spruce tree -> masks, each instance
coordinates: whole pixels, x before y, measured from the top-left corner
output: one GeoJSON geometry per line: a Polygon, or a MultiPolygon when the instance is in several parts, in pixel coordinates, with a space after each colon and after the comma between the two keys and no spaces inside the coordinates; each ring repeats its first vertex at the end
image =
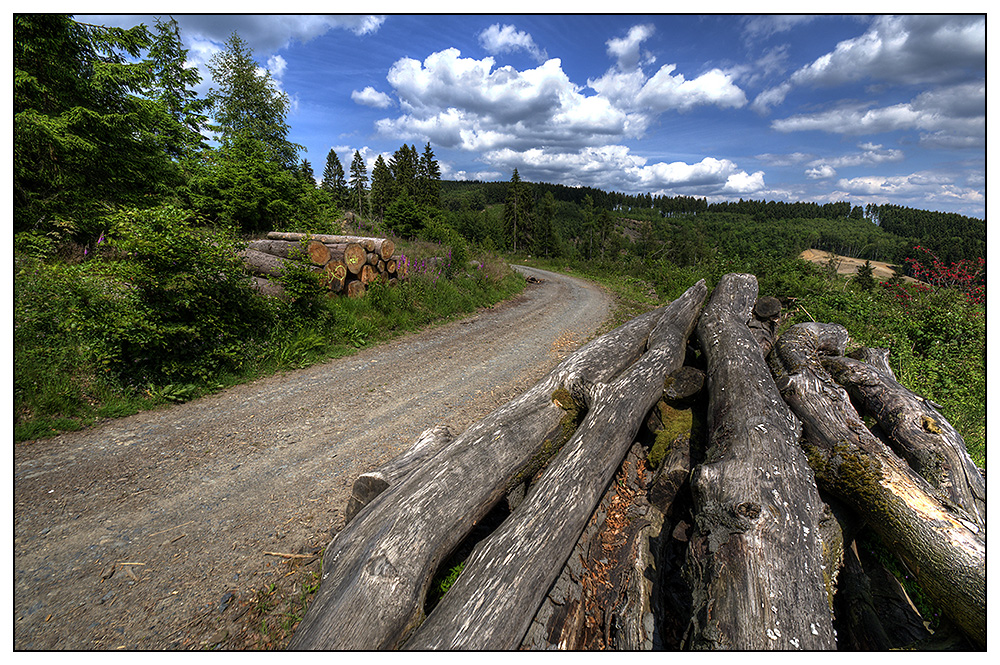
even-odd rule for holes
{"type": "Polygon", "coordinates": [[[355,151],[350,168],[350,178],[349,182],[350,190],[350,202],[354,209],[359,214],[363,214],[365,210],[367,198],[367,170],[363,159],[359,151],[355,151]]]}
{"type": "Polygon", "coordinates": [[[332,194],[337,205],[341,205],[345,203],[347,199],[347,186],[344,169],[335,150],[330,149],[326,159],[326,164],[322,176],[323,180],[321,186],[322,189],[332,194]]]}
{"type": "Polygon", "coordinates": [[[379,154],[373,166],[371,181],[371,202],[372,214],[375,219],[382,221],[388,208],[392,204],[393,181],[392,174],[381,154],[379,154]]]}

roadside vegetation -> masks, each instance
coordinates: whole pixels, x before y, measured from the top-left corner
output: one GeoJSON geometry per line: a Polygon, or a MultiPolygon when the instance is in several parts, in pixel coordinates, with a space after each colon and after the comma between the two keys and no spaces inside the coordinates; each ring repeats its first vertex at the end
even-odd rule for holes
{"type": "Polygon", "coordinates": [[[889,348],[891,365],[902,383],[937,404],[964,437],[977,464],[985,461],[985,221],[898,206],[747,201],[710,203],[697,197],[621,193],[522,180],[516,168],[506,182],[444,182],[432,146],[405,145],[368,165],[357,151],[349,158],[330,149],[319,176],[288,137],[288,98],[257,63],[250,48],[235,32],[208,65],[215,85],[203,99],[194,92],[202,74],[184,66],[186,55],[174,20],[123,30],[79,23],[66,15],[14,16],[14,439],[29,440],[170,402],[184,401],[262,375],[319,362],[506,298],[524,286],[506,263],[527,262],[594,279],[615,293],[617,306],[608,328],[677,296],[700,278],[712,286],[728,271],[756,274],[762,292],[785,302],[784,326],[811,320],[842,323],[857,344],[889,348]],[[325,298],[309,275],[291,270],[282,278],[290,301],[270,300],[252,291],[237,254],[241,244],[273,229],[392,237],[408,264],[412,278],[396,289],[374,287],[364,299],[325,298]],[[796,258],[809,248],[895,265],[895,278],[878,283],[867,270],[846,278],[796,258]],[[903,285],[903,274],[922,281],[903,285]]]}

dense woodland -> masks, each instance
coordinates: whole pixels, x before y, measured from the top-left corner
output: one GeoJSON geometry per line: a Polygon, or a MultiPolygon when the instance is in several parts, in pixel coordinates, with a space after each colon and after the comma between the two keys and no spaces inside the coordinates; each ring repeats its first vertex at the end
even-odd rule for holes
{"type": "MultiPolygon", "coordinates": [[[[522,180],[516,168],[504,182],[444,181],[432,145],[401,145],[391,156],[378,155],[370,170],[361,155],[328,153],[316,167],[288,137],[288,98],[260,68],[249,46],[235,32],[208,65],[214,85],[203,98],[194,92],[202,74],[188,67],[177,23],[168,19],[126,30],[85,24],[64,15],[19,15],[14,18],[14,146],[15,344],[19,367],[15,380],[16,420],[30,421],[40,413],[66,411],[65,399],[28,406],[29,396],[59,364],[92,368],[70,371],[68,381],[101,383],[81,375],[112,376],[117,390],[163,395],[165,386],[212,385],[279,334],[301,334],[300,313],[318,307],[300,276],[289,275],[289,289],[303,296],[279,312],[247,288],[233,247],[274,230],[381,234],[432,245],[451,258],[446,277],[461,276],[471,254],[532,256],[628,283],[644,282],[659,299],[672,299],[700,277],[712,283],[726,272],[741,270],[761,276],[763,291],[789,300],[834,296],[814,285],[822,271],[795,262],[800,251],[811,248],[894,264],[899,274],[887,284],[876,285],[868,272],[842,288],[839,313],[855,320],[886,311],[883,301],[908,307],[906,331],[884,342],[921,365],[919,373],[936,399],[961,402],[965,422],[976,422],[985,393],[983,307],[985,303],[985,221],[895,205],[762,201],[709,201],[698,197],[623,193],[522,180]],[[933,294],[899,284],[903,274],[922,278],[933,294]],[[74,344],[55,353],[45,340],[74,339],[74,344]],[[81,313],[54,321],[53,305],[81,313]],[[914,310],[922,306],[927,327],[915,330],[914,310]],[[959,322],[937,320],[942,306],[959,322]],[[342,228],[348,211],[355,227],[342,228]]],[[[84,391],[69,401],[84,404],[103,401],[84,391]]],[[[970,437],[984,442],[983,416],[970,437]]]]}

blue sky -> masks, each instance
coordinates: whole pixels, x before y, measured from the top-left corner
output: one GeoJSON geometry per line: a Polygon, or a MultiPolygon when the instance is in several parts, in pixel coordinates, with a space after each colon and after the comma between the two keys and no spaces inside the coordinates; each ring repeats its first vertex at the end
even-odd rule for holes
{"type": "MultiPolygon", "coordinates": [[[[290,139],[306,147],[305,156],[319,176],[331,147],[347,169],[356,150],[372,165],[378,153],[387,157],[405,142],[421,149],[429,140],[446,179],[509,180],[515,167],[524,180],[591,186],[612,191],[707,197],[710,202],[740,199],[897,204],[985,218],[986,168],[985,16],[637,15],[197,15],[176,15],[192,63],[211,86],[205,64],[235,29],[291,100],[290,139]]],[[[111,25],[154,24],[149,14],[76,17],[111,25]]]]}

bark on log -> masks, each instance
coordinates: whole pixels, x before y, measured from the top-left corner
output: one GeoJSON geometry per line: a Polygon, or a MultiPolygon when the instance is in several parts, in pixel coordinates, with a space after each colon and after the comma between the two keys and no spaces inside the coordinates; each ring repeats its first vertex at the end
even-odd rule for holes
{"type": "Polygon", "coordinates": [[[592,384],[588,391],[588,413],[579,427],[555,458],[522,504],[493,534],[478,545],[456,582],[404,647],[408,649],[515,649],[521,642],[534,615],[571,552],[602,494],[628,451],[648,411],[661,396],[665,377],[682,365],[688,339],[707,291],[703,280],[669,305],[649,337],[648,350],[626,373],[612,382],[592,384]]]}
{"type": "Polygon", "coordinates": [[[650,475],[644,463],[645,455],[640,444],[634,444],[605,493],[554,584],[535,615],[519,648],[535,650],[559,649],[564,650],[651,650],[654,630],[650,605],[651,587],[648,572],[654,565],[649,546],[650,528],[654,526],[658,534],[663,515],[653,515],[645,495],[650,475]]]}
{"type": "Polygon", "coordinates": [[[822,503],[805,455],[798,446],[799,424],[781,397],[747,324],[758,293],[754,276],[730,274],[722,277],[697,326],[698,338],[706,358],[709,399],[708,431],[709,445],[704,462],[696,467],[691,478],[696,525],[689,549],[689,569],[694,607],[686,647],[749,650],[794,649],[832,649],[836,647],[818,521],[822,503]]]}
{"type": "Polygon", "coordinates": [[[360,298],[364,296],[366,291],[365,284],[359,279],[353,279],[345,284],[343,292],[350,298],[360,298]]]}
{"type": "Polygon", "coordinates": [[[305,260],[307,256],[307,252],[304,243],[296,241],[289,241],[269,239],[261,239],[248,242],[247,249],[266,253],[283,259],[300,260],[305,260]]]}
{"type": "Polygon", "coordinates": [[[879,369],[894,380],[897,380],[888,360],[890,351],[883,348],[873,348],[863,347],[848,353],[848,357],[862,361],[879,369]]]}
{"type": "Polygon", "coordinates": [[[843,388],[836,383],[819,362],[818,354],[843,355],[848,335],[841,326],[826,324],[798,324],[780,336],[769,359],[778,387],[804,425],[806,450],[820,486],[856,510],[914,573],[924,590],[974,643],[986,646],[985,544],[948,506],[938,499],[934,489],[866,429],[843,388]]]}
{"type": "Polygon", "coordinates": [[[377,276],[377,271],[369,264],[364,264],[361,268],[361,270],[358,275],[361,282],[367,286],[374,282],[377,276]]]}
{"type": "Polygon", "coordinates": [[[446,425],[437,425],[422,432],[410,448],[380,468],[360,475],[354,482],[350,499],[345,512],[345,521],[349,522],[365,507],[386,489],[402,480],[421,464],[436,454],[455,438],[454,432],[446,425]]]}
{"type": "Polygon", "coordinates": [[[239,253],[247,270],[258,275],[279,276],[284,272],[286,265],[289,261],[270,254],[250,249],[246,249],[239,253]]]}
{"type": "Polygon", "coordinates": [[[556,451],[565,427],[570,430],[576,422],[562,405],[572,407],[573,395],[583,396],[585,385],[609,380],[635,361],[644,350],[646,340],[663,309],[650,312],[591,342],[565,360],[535,386],[463,432],[447,450],[427,461],[400,483],[386,489],[380,497],[340,531],[326,549],[321,586],[290,643],[292,649],[390,649],[399,645],[420,622],[426,591],[438,566],[505,494],[529,476],[556,451]]]}
{"type": "Polygon", "coordinates": [[[312,234],[293,232],[270,232],[266,235],[269,239],[297,241],[307,237],[326,244],[355,243],[361,245],[366,252],[376,252],[384,260],[391,258],[395,252],[395,245],[391,239],[348,235],[312,234]]]}
{"type": "Polygon", "coordinates": [[[288,297],[284,287],[280,284],[263,277],[254,276],[250,278],[252,286],[259,292],[264,295],[273,297],[284,298],[288,297]]]}
{"type": "Polygon", "coordinates": [[[942,491],[952,503],[964,510],[977,528],[985,533],[986,523],[986,484],[968,453],[963,438],[928,401],[908,390],[879,369],[859,360],[846,357],[822,358],[822,365],[840,385],[845,388],[855,404],[860,404],[863,411],[875,418],[893,450],[905,459],[911,467],[934,487],[942,491]]]}

